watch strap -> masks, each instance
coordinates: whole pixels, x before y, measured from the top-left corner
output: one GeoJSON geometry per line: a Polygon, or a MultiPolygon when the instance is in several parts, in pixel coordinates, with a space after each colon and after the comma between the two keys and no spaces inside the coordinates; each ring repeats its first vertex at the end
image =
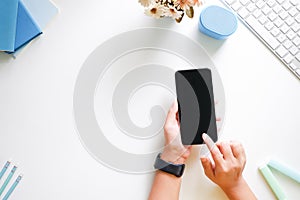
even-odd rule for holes
{"type": "Polygon", "coordinates": [[[155,165],[154,163],[154,168],[165,172],[173,175],[177,177],[181,177],[183,174],[185,166],[185,164],[176,164],[162,160],[160,156],[161,155],[160,152],[156,158],[155,165]]]}

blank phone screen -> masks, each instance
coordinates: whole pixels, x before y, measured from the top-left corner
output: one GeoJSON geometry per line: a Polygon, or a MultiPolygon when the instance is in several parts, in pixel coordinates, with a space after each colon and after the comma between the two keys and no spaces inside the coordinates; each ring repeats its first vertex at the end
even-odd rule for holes
{"type": "Polygon", "coordinates": [[[207,133],[216,143],[217,139],[217,132],[215,112],[212,79],[211,73],[210,69],[202,69],[183,70],[175,72],[175,76],[177,97],[179,108],[179,116],[181,137],[183,145],[199,144],[203,144],[202,135],[203,133],[207,133]]]}

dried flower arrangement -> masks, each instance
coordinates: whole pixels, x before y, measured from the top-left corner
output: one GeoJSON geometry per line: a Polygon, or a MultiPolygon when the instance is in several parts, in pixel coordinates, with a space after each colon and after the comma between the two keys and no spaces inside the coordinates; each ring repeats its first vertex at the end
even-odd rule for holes
{"type": "Polygon", "coordinates": [[[195,6],[199,6],[203,4],[203,0],[139,0],[139,3],[146,8],[145,10],[145,14],[149,16],[151,16],[157,19],[159,18],[166,17],[170,17],[176,20],[176,22],[180,23],[185,13],[188,17],[193,18],[194,14],[194,10],[193,7],[195,6]]]}

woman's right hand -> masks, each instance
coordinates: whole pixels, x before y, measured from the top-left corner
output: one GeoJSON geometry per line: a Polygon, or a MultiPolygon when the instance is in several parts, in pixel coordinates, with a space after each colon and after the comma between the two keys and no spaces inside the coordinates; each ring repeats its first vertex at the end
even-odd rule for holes
{"type": "Polygon", "coordinates": [[[213,145],[208,141],[209,139],[207,135],[203,133],[203,139],[208,146],[210,150],[214,163],[207,157],[200,157],[206,175],[208,178],[221,187],[221,188],[231,200],[238,199],[248,200],[252,200],[257,199],[253,193],[244,179],[242,175],[246,162],[246,157],[244,149],[241,143],[237,142],[221,142],[213,145]]]}

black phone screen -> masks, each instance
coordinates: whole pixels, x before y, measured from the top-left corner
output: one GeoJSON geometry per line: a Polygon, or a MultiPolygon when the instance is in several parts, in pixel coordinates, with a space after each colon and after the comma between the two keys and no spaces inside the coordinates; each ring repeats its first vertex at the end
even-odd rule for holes
{"type": "Polygon", "coordinates": [[[179,115],[180,129],[182,142],[184,145],[199,144],[203,144],[202,134],[207,133],[216,143],[217,139],[217,132],[215,112],[214,101],[213,87],[212,82],[212,78],[210,69],[204,68],[202,69],[180,70],[175,73],[176,89],[179,108],[179,115]]]}

